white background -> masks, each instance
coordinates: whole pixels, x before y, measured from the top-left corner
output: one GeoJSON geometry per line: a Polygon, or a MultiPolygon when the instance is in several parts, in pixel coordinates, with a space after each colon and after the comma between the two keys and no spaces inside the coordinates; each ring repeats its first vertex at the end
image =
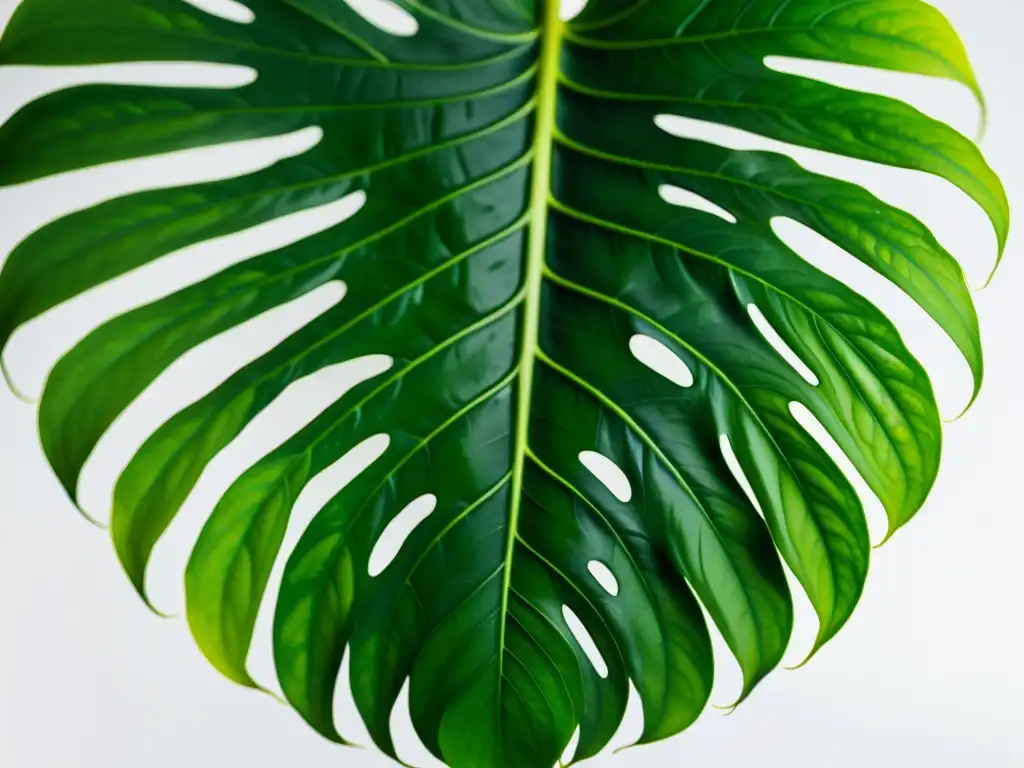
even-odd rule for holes
{"type": "MultiPolygon", "coordinates": [[[[1024,398],[1021,394],[1024,263],[1015,232],[994,283],[976,296],[986,344],[988,375],[981,399],[964,418],[947,426],[942,471],[932,496],[915,522],[875,554],[863,602],[845,630],[805,669],[776,672],[729,718],[712,709],[688,732],[667,742],[596,759],[591,765],[801,768],[1024,766],[1024,665],[1019,664],[1024,626],[1021,477],[1024,468],[1024,398]]],[[[158,620],[140,604],[119,569],[105,533],[79,518],[44,462],[35,431],[35,409],[2,390],[0,405],[0,765],[18,768],[334,767],[370,768],[390,764],[371,750],[343,750],[321,740],[275,699],[236,687],[218,676],[195,649],[182,620],[158,620]]],[[[90,327],[137,302],[197,278],[196,264],[227,263],[321,228],[352,212],[344,203],[198,249],[42,318],[15,338],[6,358],[21,389],[37,395],[49,365],[90,327]]],[[[304,135],[115,166],[0,191],[0,258],[31,230],[60,213],[134,189],[232,175],[301,149],[316,138],[304,135]]],[[[1021,111],[1024,7],[1018,0],[942,0],[935,3],[951,18],[966,43],[991,107],[983,147],[1014,200],[1024,200],[1024,115],[1021,111]]],[[[83,481],[84,507],[102,519],[115,474],[142,438],[165,418],[172,401],[182,405],[237,363],[336,300],[328,290],[185,360],[102,444],[83,481]]],[[[180,609],[182,565],[208,506],[241,470],[360,374],[350,368],[306,384],[215,465],[158,551],[150,584],[160,607],[180,609]]],[[[982,216],[950,186],[916,175],[796,151],[794,155],[815,168],[857,180],[922,217],[963,262],[974,286],[981,283],[994,257],[994,240],[982,216]]],[[[965,402],[966,366],[926,318],[836,250],[785,226],[779,230],[804,255],[864,291],[897,319],[909,343],[931,370],[945,415],[953,417],[965,402]]],[[[816,66],[805,71],[867,89],[885,89],[974,135],[978,112],[961,86],[915,78],[816,66]]],[[[0,71],[0,120],[38,93],[65,82],[98,79],[193,81],[236,74],[139,67],[82,73],[12,69],[0,71]]],[[[259,680],[273,681],[263,616],[251,661],[259,680]]],[[[799,605],[797,637],[787,660],[797,662],[815,630],[806,605],[799,605]]],[[[395,720],[402,754],[423,765],[402,706],[395,720]]],[[[343,732],[368,743],[344,696],[339,696],[343,732]]],[[[724,705],[736,687],[735,669],[724,668],[712,699],[724,705]]],[[[633,701],[617,744],[638,733],[640,714],[633,701]]],[[[739,146],[751,139],[690,126],[698,134],[739,146]]],[[[303,498],[300,518],[315,512],[316,498],[303,498]]],[[[879,530],[877,502],[867,499],[876,538],[879,530]]],[[[17,1],[0,0],[0,27],[17,1]]]]}

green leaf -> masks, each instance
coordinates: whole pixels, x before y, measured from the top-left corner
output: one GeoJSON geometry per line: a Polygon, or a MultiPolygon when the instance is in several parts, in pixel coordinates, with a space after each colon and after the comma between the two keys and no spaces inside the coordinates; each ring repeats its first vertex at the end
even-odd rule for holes
{"type": "Polygon", "coordinates": [[[973,142],[903,103],[769,70],[766,55],[828,60],[954,79],[981,94],[961,43],[941,14],[919,0],[592,0],[576,21],[562,23],[555,3],[536,0],[394,0],[419,23],[414,37],[391,36],[340,0],[240,0],[256,19],[237,24],[177,0],[22,0],[0,42],[0,65],[46,65],[157,61],[221,62],[255,69],[255,81],[235,89],[93,85],[64,89],[30,102],[0,128],[0,185],[13,185],[100,164],[318,127],[323,139],[309,151],[240,177],[131,194],[66,215],[25,238],[0,271],[0,347],[19,327],[73,297],[188,246],[359,193],[368,195],[358,214],[318,234],[247,260],[102,325],[58,361],[39,406],[43,449],[73,499],[83,465],[110,424],[172,363],[195,346],[333,280],[346,282],[346,298],[168,420],[140,448],[116,484],[111,524],[116,554],[142,597],[149,555],[211,460],[292,383],[338,363],[377,353],[393,360],[240,475],[210,513],[185,571],[188,621],[202,653],[228,678],[256,687],[245,663],[272,566],[287,557],[272,630],[279,683],[288,701],[319,733],[338,742],[331,702],[344,655],[356,704],[376,745],[395,757],[389,715],[407,679],[413,724],[426,747],[453,768],[551,768],[579,726],[578,760],[601,751],[621,723],[631,680],[643,703],[645,743],[689,727],[706,706],[714,677],[708,616],[744,672],[741,700],[780,663],[794,617],[785,569],[790,569],[819,616],[816,651],[847,622],[865,585],[870,545],[861,501],[837,465],[790,413],[799,402],[822,423],[885,506],[892,534],[919,511],[937,475],[942,427],[929,379],[885,314],[847,286],[805,262],[773,233],[771,219],[788,216],[826,237],[902,289],[950,335],[981,386],[983,363],[977,317],[960,266],[921,223],[856,186],[809,172],[784,155],[732,150],[663,133],[654,118],[682,114],[832,153],[928,172],[958,185],[988,213],[1002,249],[1010,220],[1004,189],[973,142]],[[281,550],[292,509],[303,487],[356,446],[384,434],[388,448],[320,509],[291,552],[281,550]],[[370,576],[370,556],[388,525],[426,493],[437,501],[382,571],[370,576]],[[637,336],[655,340],[689,375],[673,381],[636,357],[637,336]],[[752,304],[813,374],[804,379],[762,334],[748,310],[752,304]],[[667,184],[712,202],[723,215],[668,204],[658,193],[667,184]],[[583,452],[598,453],[620,470],[629,488],[612,488],[580,459],[583,452]],[[726,436],[755,498],[748,497],[721,450],[726,436]],[[614,590],[593,576],[595,562],[611,572],[614,590]],[[592,662],[577,621],[601,658],[592,662]]]}

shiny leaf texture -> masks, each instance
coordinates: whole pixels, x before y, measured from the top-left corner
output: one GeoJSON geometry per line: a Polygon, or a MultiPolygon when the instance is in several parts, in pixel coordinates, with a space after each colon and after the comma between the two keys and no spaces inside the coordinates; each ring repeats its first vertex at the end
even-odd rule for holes
{"type": "Polygon", "coordinates": [[[367,203],[354,216],[318,234],[250,259],[99,326],[61,359],[48,378],[38,419],[46,455],[72,498],[85,461],[114,420],[171,364],[197,345],[331,281],[345,281],[346,298],[168,420],[142,445],[117,482],[110,526],[117,555],[142,597],[149,555],[211,460],[292,383],[335,364],[372,354],[390,355],[393,365],[346,392],[304,428],[243,473],[209,513],[185,573],[188,621],[200,649],[224,676],[255,687],[246,660],[272,566],[287,558],[272,629],[277,674],[286,699],[315,730],[341,743],[331,708],[337,675],[347,653],[354,700],[377,747],[395,756],[388,718],[407,679],[413,725],[426,747],[452,768],[551,768],[579,726],[578,760],[602,750],[622,720],[630,680],[643,701],[643,743],[680,733],[704,710],[713,681],[709,619],[743,669],[743,698],[781,661],[794,621],[785,567],[808,595],[820,622],[815,651],[846,623],[862,592],[871,550],[862,505],[846,476],[790,413],[799,402],[821,422],[883,503],[893,533],[920,509],[937,475],[942,427],[929,379],[888,318],[857,292],[803,260],[773,233],[772,219],[788,217],[823,235],[903,290],[949,333],[981,385],[983,365],[976,314],[959,264],[919,221],[854,185],[812,173],[782,154],[734,150],[662,132],[654,118],[677,114],[820,150],[934,174],[958,186],[985,210],[1003,247],[1010,217],[1002,186],[971,140],[903,103],[768,69],[766,55],[826,60],[953,79],[981,94],[960,41],[937,10],[916,0],[594,0],[570,23],[546,0],[393,0],[416,34],[387,32],[342,0],[237,0],[254,18],[226,19],[179,0],[22,0],[0,42],[0,65],[59,65],[151,61],[206,62],[250,66],[257,79],[236,89],[85,84],[42,96],[0,126],[0,185],[13,185],[100,164],[318,127],[323,138],[310,150],[240,177],[128,194],[54,220],[21,242],[0,272],[0,341],[54,306],[182,248],[364,191],[367,203]],[[377,434],[390,438],[383,454],[320,509],[292,551],[281,551],[289,516],[302,488],[351,449],[377,434]],[[423,517],[381,571],[370,558],[385,529],[414,501],[423,517]],[[751,304],[808,368],[802,376],[757,329],[751,304]],[[671,205],[658,194],[664,184],[700,197],[708,210],[671,205]],[[653,370],[637,350],[655,348],[671,358],[674,374],[653,370]],[[749,499],[722,452],[724,435],[754,492],[749,499]]]}

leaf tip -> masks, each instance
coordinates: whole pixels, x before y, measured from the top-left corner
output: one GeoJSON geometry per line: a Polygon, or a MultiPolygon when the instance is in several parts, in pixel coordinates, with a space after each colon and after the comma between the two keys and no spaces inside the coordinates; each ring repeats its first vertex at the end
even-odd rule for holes
{"type": "Polygon", "coordinates": [[[9,391],[19,400],[28,405],[37,405],[38,399],[25,394],[16,384],[10,371],[6,363],[0,354],[0,373],[9,391]]]}
{"type": "Polygon", "coordinates": [[[981,284],[971,289],[975,292],[980,292],[986,290],[991,284],[1001,264],[1005,249],[1006,237],[997,230],[997,235],[1000,239],[995,263],[981,284]]]}
{"type": "Polygon", "coordinates": [[[626,744],[622,745],[613,749],[611,754],[617,755],[625,751],[633,748],[639,745],[640,743],[639,741],[626,744]]]}
{"type": "Polygon", "coordinates": [[[896,533],[900,526],[895,524],[890,523],[888,530],[882,540],[876,544],[872,545],[872,550],[877,550],[881,548],[890,541],[890,540],[896,533]]]}
{"type": "Polygon", "coordinates": [[[80,515],[87,522],[102,531],[107,531],[109,528],[108,524],[101,521],[93,516],[81,507],[77,500],[73,500],[73,504],[80,515]]]}
{"type": "Polygon", "coordinates": [[[269,696],[278,703],[285,706],[289,706],[287,700],[280,694],[270,689],[258,684],[254,684],[254,689],[269,696]]]}
{"type": "Polygon", "coordinates": [[[756,685],[747,683],[741,692],[738,697],[733,703],[726,705],[711,704],[712,708],[722,712],[723,716],[731,716],[748,697],[756,685]]]}
{"type": "Polygon", "coordinates": [[[111,516],[110,532],[115,554],[124,572],[136,593],[146,607],[156,616],[163,619],[179,618],[179,614],[173,614],[162,611],[155,606],[151,599],[146,587],[146,570],[148,562],[147,556],[139,557],[137,552],[130,548],[129,538],[124,535],[125,526],[121,524],[123,520],[121,516],[124,508],[118,504],[117,494],[115,489],[115,501],[111,516]]]}
{"type": "Polygon", "coordinates": [[[953,417],[942,419],[943,424],[951,424],[958,421],[972,408],[980,393],[981,386],[981,382],[979,379],[975,385],[969,402],[953,417]]]}
{"type": "Polygon", "coordinates": [[[742,697],[730,705],[723,705],[711,704],[713,708],[722,712],[723,716],[729,716],[733,714],[742,702],[744,697],[742,697]]]}
{"type": "Polygon", "coordinates": [[[980,89],[972,89],[977,101],[979,109],[979,122],[976,134],[974,140],[976,144],[981,144],[986,136],[988,124],[988,106],[983,94],[980,89]]]}
{"type": "Polygon", "coordinates": [[[814,645],[803,660],[796,664],[784,667],[785,671],[796,671],[801,669],[808,665],[815,657],[829,638],[819,636],[814,645]]]}
{"type": "Polygon", "coordinates": [[[162,611],[155,606],[145,588],[144,584],[137,583],[135,579],[129,573],[129,577],[138,595],[147,609],[160,619],[174,619],[179,617],[179,614],[170,613],[162,611]]]}

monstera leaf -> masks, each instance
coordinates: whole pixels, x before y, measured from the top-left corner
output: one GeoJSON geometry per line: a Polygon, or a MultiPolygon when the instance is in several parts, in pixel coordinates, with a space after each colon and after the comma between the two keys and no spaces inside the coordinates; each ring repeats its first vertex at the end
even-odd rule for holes
{"type": "Polygon", "coordinates": [[[286,699],[319,733],[337,741],[331,697],[346,652],[355,702],[377,746],[394,756],[388,717],[407,679],[413,723],[426,747],[453,768],[550,768],[579,727],[578,759],[597,753],[617,729],[632,681],[643,703],[643,743],[679,733],[697,718],[708,700],[714,670],[706,611],[742,668],[744,696],[779,663],[794,624],[785,566],[807,593],[820,621],[816,650],[848,621],[864,585],[870,546],[861,504],[846,476],[790,412],[798,402],[821,422],[884,504],[892,533],[918,512],[936,476],[942,428],[929,379],[887,318],[861,295],[803,260],[774,234],[772,219],[789,218],[821,234],[900,287],[944,328],[982,382],[977,318],[960,267],[921,223],[856,186],[809,172],[784,155],[737,151],[668,134],[655,118],[676,115],[727,125],[788,143],[940,175],[981,205],[1004,243],[1009,214],[1002,187],[972,141],[905,104],[769,69],[766,55],[826,60],[949,78],[979,90],[958,37],[935,8],[915,0],[594,0],[569,23],[552,0],[393,0],[417,26],[413,36],[393,35],[343,0],[238,0],[253,18],[232,20],[178,0],[22,0],[0,42],[0,64],[65,65],[164,60],[245,65],[259,73],[251,85],[230,89],[87,84],[46,95],[20,110],[0,129],[0,184],[9,185],[119,160],[318,127],[323,139],[307,152],[238,178],[129,194],[55,220],[20,243],[0,275],[0,342],[47,309],[181,248],[363,191],[364,208],[326,231],[250,259],[100,326],[60,360],[49,377],[39,409],[45,454],[70,495],[93,447],[115,419],[177,358],[208,339],[331,281],[345,281],[346,298],[164,423],[137,452],[116,484],[111,526],[117,554],[141,594],[150,553],[208,463],[292,382],[334,364],[372,354],[390,356],[391,367],[344,393],[313,421],[243,473],[208,516],[185,573],[188,621],[202,653],[230,679],[255,687],[245,662],[272,565],[287,557],[272,630],[277,672],[286,699]],[[379,434],[390,438],[385,452],[319,510],[292,552],[280,551],[291,510],[302,488],[356,445],[379,434]],[[390,521],[434,504],[383,570],[370,572],[371,554],[390,521]],[[800,375],[762,331],[751,305],[810,371],[800,375]],[[680,208],[659,194],[666,184],[702,202],[680,208]],[[724,435],[753,493],[725,459],[724,435]],[[652,349],[673,364],[648,365],[652,349]]]}

